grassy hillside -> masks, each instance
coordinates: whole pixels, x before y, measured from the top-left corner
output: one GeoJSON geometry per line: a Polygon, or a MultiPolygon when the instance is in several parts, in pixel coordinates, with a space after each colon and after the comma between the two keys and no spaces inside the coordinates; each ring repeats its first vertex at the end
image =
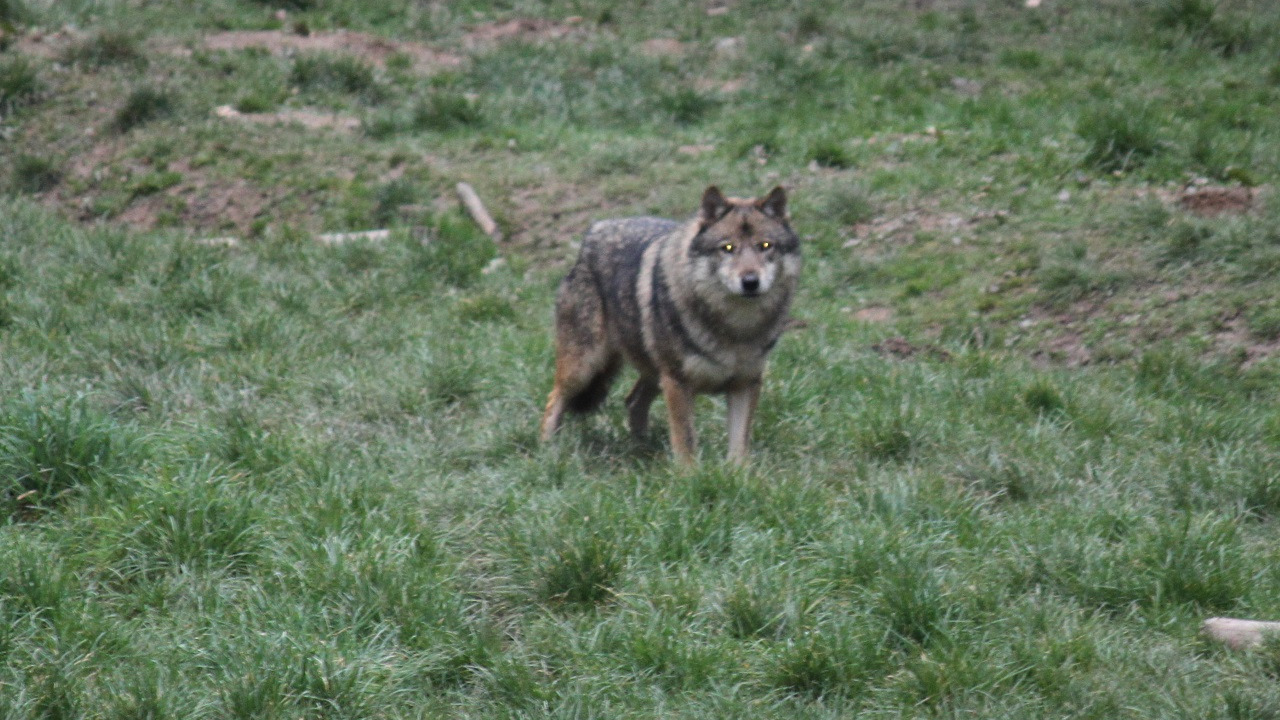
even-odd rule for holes
{"type": "Polygon", "coordinates": [[[1280,356],[1280,199],[1280,9],[1261,0],[971,2],[461,3],[209,0],[189,4],[0,0],[0,715],[7,717],[878,717],[1263,718],[1280,716],[1280,644],[1234,654],[1197,638],[1199,622],[1215,614],[1280,619],[1280,356]],[[710,182],[742,196],[786,184],[808,263],[796,314],[807,323],[780,343],[767,378],[750,469],[724,469],[723,402],[699,400],[704,466],[685,473],[669,467],[663,422],[644,445],[626,437],[619,398],[542,448],[535,422],[551,383],[551,299],[576,237],[593,218],[639,213],[686,216],[710,182]],[[496,245],[474,229],[451,195],[464,179],[491,205],[507,238],[496,245]],[[392,227],[390,241],[318,244],[316,232],[392,227]]]}

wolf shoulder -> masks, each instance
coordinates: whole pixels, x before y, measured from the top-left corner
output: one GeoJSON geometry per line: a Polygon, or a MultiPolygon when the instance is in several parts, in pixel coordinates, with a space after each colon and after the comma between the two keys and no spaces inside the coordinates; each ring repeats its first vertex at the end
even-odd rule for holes
{"type": "Polygon", "coordinates": [[[584,251],[589,245],[599,248],[628,245],[647,245],[668,235],[681,227],[681,223],[665,218],[643,216],[645,217],[634,217],[607,219],[594,222],[585,233],[583,240],[584,251]]]}
{"type": "Polygon", "coordinates": [[[652,217],[633,217],[597,221],[590,226],[583,237],[579,254],[578,264],[588,266],[594,274],[609,277],[616,276],[638,275],[642,256],[648,247],[661,241],[681,227],[680,223],[667,219],[652,217]]]}

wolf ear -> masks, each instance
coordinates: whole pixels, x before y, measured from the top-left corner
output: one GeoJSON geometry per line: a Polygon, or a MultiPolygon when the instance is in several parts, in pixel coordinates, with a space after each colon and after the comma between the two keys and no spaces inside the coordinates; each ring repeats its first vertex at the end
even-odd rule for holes
{"type": "Polygon", "coordinates": [[[768,216],[779,219],[786,219],[786,204],[787,200],[785,191],[782,186],[776,186],[768,195],[762,199],[756,202],[761,211],[768,216]]]}
{"type": "Polygon", "coordinates": [[[701,220],[704,226],[714,223],[729,211],[729,203],[717,186],[712,185],[707,188],[703,195],[701,205],[701,220]]]}

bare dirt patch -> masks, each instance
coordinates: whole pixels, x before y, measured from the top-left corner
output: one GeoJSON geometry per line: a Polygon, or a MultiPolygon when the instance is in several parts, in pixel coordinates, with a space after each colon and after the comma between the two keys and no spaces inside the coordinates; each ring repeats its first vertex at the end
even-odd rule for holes
{"type": "Polygon", "coordinates": [[[918,233],[925,233],[948,236],[954,241],[970,234],[982,224],[987,222],[1004,223],[1008,212],[1001,210],[981,210],[969,213],[937,212],[922,210],[907,210],[853,226],[855,240],[845,244],[850,247],[857,244],[862,240],[886,240],[913,241],[918,233]]]}
{"type": "MultiPolygon", "coordinates": [[[[179,174],[182,178],[172,186],[155,192],[143,193],[127,199],[112,221],[140,230],[150,230],[163,224],[202,229],[232,229],[242,233],[248,231],[257,219],[274,206],[285,194],[283,190],[263,188],[241,178],[216,177],[184,160],[167,163],[163,170],[179,174]]],[[[68,175],[86,183],[90,189],[71,195],[66,184],[41,196],[42,201],[49,206],[61,208],[82,222],[99,221],[102,217],[96,203],[127,186],[131,180],[157,169],[140,161],[123,157],[126,146],[124,139],[112,138],[98,143],[73,159],[68,165],[68,175]]]]}
{"type": "Polygon", "coordinates": [[[1193,185],[1184,189],[1179,195],[1176,202],[1182,208],[1194,214],[1207,217],[1229,214],[1239,214],[1247,212],[1253,208],[1256,193],[1253,188],[1234,186],[1193,185]]]}
{"type": "Polygon", "coordinates": [[[890,321],[895,317],[892,308],[881,306],[870,306],[858,310],[853,313],[853,317],[859,321],[871,323],[885,323],[890,321]]]}
{"type": "Polygon", "coordinates": [[[233,229],[242,233],[248,230],[257,218],[270,208],[273,202],[268,192],[241,179],[217,181],[206,180],[194,184],[186,183],[163,193],[139,198],[133,202],[117,217],[116,221],[137,229],[151,229],[157,226],[159,218],[172,212],[174,197],[186,200],[178,214],[182,227],[233,229]]]}
{"type": "Polygon", "coordinates": [[[227,31],[206,36],[200,45],[205,49],[216,51],[236,51],[257,48],[276,54],[307,52],[325,52],[350,55],[382,68],[391,56],[407,56],[418,72],[428,73],[461,65],[464,59],[457,55],[437,50],[420,43],[394,40],[366,33],[342,30],[330,32],[314,32],[304,35],[275,30],[255,31],[227,31]]]}
{"type": "Polygon", "coordinates": [[[68,47],[84,38],[86,34],[65,29],[49,33],[36,30],[17,36],[11,48],[19,54],[44,59],[52,59],[61,55],[68,47]]]}
{"type": "Polygon", "coordinates": [[[1237,313],[1221,319],[1221,330],[1213,335],[1214,347],[1222,354],[1237,356],[1241,361],[1242,367],[1246,369],[1280,352],[1280,339],[1262,340],[1249,331],[1247,320],[1241,314],[1237,313]]]}
{"type": "Polygon", "coordinates": [[[896,336],[872,345],[872,349],[881,355],[894,357],[900,359],[908,359],[920,355],[925,355],[937,360],[946,361],[951,359],[951,354],[943,348],[929,344],[915,344],[900,336],[896,336]]]}
{"type": "Polygon", "coordinates": [[[693,85],[696,90],[705,93],[719,93],[723,95],[732,95],[742,91],[747,86],[747,80],[744,78],[733,78],[726,80],[720,80],[708,77],[703,77],[695,79],[693,85]]]}
{"type": "Polygon", "coordinates": [[[1093,359],[1093,354],[1081,334],[1074,330],[1063,330],[1061,334],[1048,338],[1032,352],[1032,359],[1041,365],[1053,365],[1064,364],[1069,367],[1079,367],[1090,364],[1093,359]]]}
{"type": "Polygon", "coordinates": [[[508,222],[503,225],[508,232],[506,244],[518,247],[541,265],[556,267],[570,262],[574,244],[594,221],[629,214],[621,204],[609,200],[601,188],[554,181],[541,185],[514,189],[504,202],[500,203],[501,213],[508,222]]]}
{"type": "Polygon", "coordinates": [[[547,19],[526,18],[514,19],[501,22],[486,23],[474,27],[463,36],[463,46],[469,49],[474,49],[509,41],[540,42],[562,39],[572,33],[582,18],[572,17],[562,24],[547,19]]]}
{"type": "Polygon", "coordinates": [[[656,58],[671,57],[681,57],[687,52],[688,48],[685,43],[676,39],[666,38],[654,38],[643,42],[640,46],[640,52],[647,56],[656,58]]]}
{"type": "Polygon", "coordinates": [[[564,246],[568,244],[569,238],[584,231],[591,222],[606,216],[604,196],[597,190],[565,184],[550,183],[546,185],[520,189],[513,192],[509,199],[513,209],[511,215],[514,225],[510,236],[511,242],[535,247],[564,246]]]}

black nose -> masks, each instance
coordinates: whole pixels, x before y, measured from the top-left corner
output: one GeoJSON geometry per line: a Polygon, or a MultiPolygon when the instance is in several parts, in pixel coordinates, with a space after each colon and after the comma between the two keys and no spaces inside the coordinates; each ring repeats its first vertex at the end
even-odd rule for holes
{"type": "Polygon", "coordinates": [[[756,273],[745,273],[741,279],[741,283],[744,293],[749,294],[754,294],[759,290],[760,284],[760,279],[756,273]]]}

